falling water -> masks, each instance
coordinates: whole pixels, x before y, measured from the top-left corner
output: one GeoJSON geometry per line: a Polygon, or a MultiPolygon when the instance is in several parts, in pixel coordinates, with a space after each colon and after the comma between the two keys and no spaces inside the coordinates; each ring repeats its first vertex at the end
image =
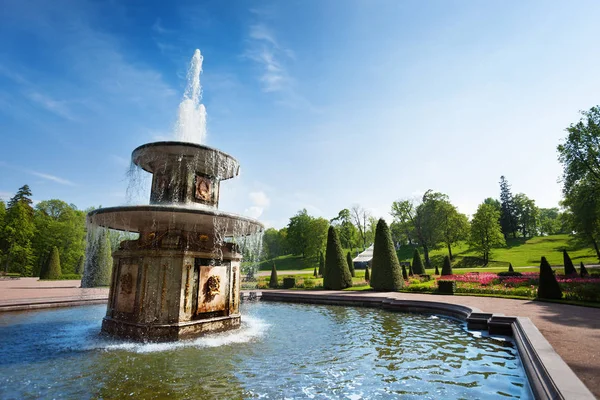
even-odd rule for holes
{"type": "Polygon", "coordinates": [[[200,76],[202,69],[203,58],[199,49],[196,49],[192,58],[187,74],[187,86],[182,100],[179,106],[177,122],[175,126],[175,138],[179,141],[203,144],[205,140],[206,132],[206,111],[204,106],[201,102],[202,94],[202,88],[200,82],[200,76]]]}

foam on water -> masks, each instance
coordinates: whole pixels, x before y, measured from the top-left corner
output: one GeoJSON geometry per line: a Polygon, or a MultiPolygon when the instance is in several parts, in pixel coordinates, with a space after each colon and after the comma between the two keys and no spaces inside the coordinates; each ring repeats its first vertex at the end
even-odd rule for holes
{"type": "Polygon", "coordinates": [[[262,337],[270,326],[264,320],[250,316],[244,316],[241,327],[236,330],[207,335],[194,339],[176,342],[162,343],[150,343],[122,342],[116,343],[112,342],[100,344],[94,348],[108,351],[123,350],[138,353],[147,353],[160,352],[192,347],[197,348],[205,348],[225,346],[235,344],[247,343],[262,337]]]}

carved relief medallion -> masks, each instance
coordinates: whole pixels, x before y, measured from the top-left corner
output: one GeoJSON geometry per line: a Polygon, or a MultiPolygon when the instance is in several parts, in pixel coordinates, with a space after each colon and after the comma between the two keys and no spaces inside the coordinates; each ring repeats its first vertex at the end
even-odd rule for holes
{"type": "Polygon", "coordinates": [[[202,176],[196,175],[195,180],[195,198],[198,200],[208,202],[211,200],[211,181],[207,178],[202,176]]]}

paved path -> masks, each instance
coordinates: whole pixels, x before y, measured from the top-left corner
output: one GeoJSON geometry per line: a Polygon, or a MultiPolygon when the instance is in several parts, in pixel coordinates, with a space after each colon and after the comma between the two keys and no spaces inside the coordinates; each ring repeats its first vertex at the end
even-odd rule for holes
{"type": "MultiPolygon", "coordinates": [[[[542,302],[485,297],[432,295],[424,294],[363,292],[365,295],[374,296],[394,297],[400,299],[445,302],[478,308],[485,312],[500,313],[510,316],[518,316],[529,317],[558,353],[595,395],[600,399],[600,309],[542,302]]],[[[108,288],[90,289],[80,289],[80,281],[49,281],[41,282],[34,278],[23,278],[18,280],[0,280],[0,307],[12,304],[22,304],[54,301],[107,299],[108,288]]],[[[306,294],[317,295],[325,293],[332,295],[332,291],[302,291],[306,294]]],[[[336,292],[343,295],[360,295],[361,292],[336,292]]]]}

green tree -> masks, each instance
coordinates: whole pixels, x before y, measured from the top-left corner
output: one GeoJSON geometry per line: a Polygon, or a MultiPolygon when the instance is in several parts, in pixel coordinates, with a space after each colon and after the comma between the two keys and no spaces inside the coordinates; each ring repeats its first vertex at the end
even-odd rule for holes
{"type": "Polygon", "coordinates": [[[491,205],[483,203],[479,205],[471,223],[470,245],[481,254],[484,264],[487,265],[489,261],[491,252],[493,248],[503,246],[506,244],[504,237],[501,230],[500,224],[498,223],[499,215],[498,211],[491,205]]]}
{"type": "Polygon", "coordinates": [[[349,269],[352,277],[355,277],[355,271],[352,256],[350,252],[348,252],[346,257],[349,269]]]}
{"type": "Polygon", "coordinates": [[[554,274],[554,272],[545,257],[542,257],[541,259],[539,281],[538,294],[538,298],[545,299],[562,299],[562,292],[554,274]]]}
{"type": "Polygon", "coordinates": [[[318,274],[319,276],[323,276],[325,265],[325,260],[323,252],[321,251],[319,254],[319,263],[318,274]]]}
{"type": "Polygon", "coordinates": [[[450,259],[453,259],[452,246],[459,242],[468,238],[470,226],[467,216],[458,212],[457,208],[448,201],[441,201],[438,206],[439,218],[439,222],[442,233],[442,239],[447,248],[450,259]]]}
{"type": "Polygon", "coordinates": [[[510,190],[510,186],[504,176],[500,176],[500,194],[501,208],[500,221],[502,233],[504,234],[505,238],[511,233],[515,239],[517,230],[517,221],[513,196],[510,190]]]}
{"type": "Polygon", "coordinates": [[[567,210],[563,215],[568,224],[570,230],[574,232],[577,239],[581,242],[592,246],[594,249],[599,260],[600,260],[600,249],[599,245],[600,237],[600,193],[590,180],[584,179],[571,186],[569,192],[565,194],[562,204],[567,210]]]}
{"type": "Polygon", "coordinates": [[[389,228],[384,219],[379,219],[376,231],[372,263],[372,269],[370,285],[374,290],[381,291],[394,291],[400,289],[404,286],[401,269],[394,246],[391,239],[389,228]]]}
{"type": "Polygon", "coordinates": [[[347,248],[353,250],[357,243],[359,238],[359,234],[356,226],[352,223],[352,219],[351,214],[349,209],[344,209],[339,212],[337,217],[333,218],[330,222],[338,231],[338,235],[340,239],[340,242],[343,248],[347,248]]]}
{"type": "Polygon", "coordinates": [[[517,218],[517,226],[523,237],[532,237],[536,235],[538,231],[539,221],[539,210],[534,200],[530,199],[523,193],[515,194],[513,201],[516,220],[517,218]]]}
{"type": "Polygon", "coordinates": [[[416,247],[413,252],[413,257],[411,265],[412,269],[412,273],[413,272],[417,274],[426,274],[425,269],[423,265],[419,251],[416,247]]]}
{"type": "Polygon", "coordinates": [[[436,275],[440,275],[439,268],[438,270],[438,265],[436,265],[435,268],[434,274],[436,275]]]}
{"type": "Polygon", "coordinates": [[[110,282],[113,261],[111,251],[111,246],[108,229],[101,228],[98,228],[88,231],[88,245],[86,249],[86,262],[82,279],[82,287],[86,288],[102,286],[108,286],[110,282]]]}
{"type": "Polygon", "coordinates": [[[33,269],[33,251],[31,243],[33,237],[35,233],[35,228],[33,220],[33,209],[31,208],[32,200],[27,196],[32,196],[28,186],[24,185],[18,191],[8,204],[8,208],[6,212],[3,236],[3,241],[5,248],[4,252],[5,272],[17,272],[24,276],[31,276],[33,269]]]}
{"type": "Polygon", "coordinates": [[[77,274],[82,275],[84,270],[85,260],[84,256],[82,254],[79,259],[77,263],[77,265],[75,269],[75,274],[77,274]]]}
{"type": "Polygon", "coordinates": [[[266,259],[271,259],[279,256],[284,255],[283,250],[284,247],[283,244],[282,236],[279,230],[273,228],[269,228],[264,231],[263,236],[263,257],[266,259]]]}
{"type": "Polygon", "coordinates": [[[330,226],[328,231],[326,252],[325,259],[325,267],[323,284],[325,289],[334,290],[340,290],[352,286],[352,277],[346,260],[343,254],[341,246],[336,230],[333,226],[330,226]]]}
{"type": "Polygon", "coordinates": [[[315,267],[314,270],[313,275],[315,278],[319,276],[318,275],[317,267],[315,267]]]}
{"type": "Polygon", "coordinates": [[[577,274],[577,272],[571,259],[566,250],[563,250],[563,260],[564,270],[565,276],[574,275],[572,274],[577,274]]]}
{"type": "Polygon", "coordinates": [[[441,274],[442,276],[453,275],[453,273],[451,263],[449,256],[445,256],[443,262],[441,274]]]}
{"type": "Polygon", "coordinates": [[[353,223],[357,229],[360,242],[361,242],[362,247],[363,252],[370,244],[367,239],[367,233],[369,221],[371,217],[370,213],[359,205],[353,205],[350,211],[350,216],[353,223]]]}
{"type": "Polygon", "coordinates": [[[401,268],[402,276],[405,281],[408,280],[408,275],[405,265],[402,265],[401,268]]]}
{"type": "Polygon", "coordinates": [[[48,275],[47,279],[59,279],[62,274],[61,270],[60,257],[58,249],[56,246],[54,246],[51,253],[48,264],[48,275]]]}
{"type": "Polygon", "coordinates": [[[42,259],[39,274],[39,278],[42,279],[49,279],[49,266],[51,255],[51,253],[47,253],[42,259]]]}
{"type": "Polygon", "coordinates": [[[290,218],[290,221],[287,227],[289,247],[292,253],[306,257],[306,252],[309,240],[308,236],[310,235],[310,226],[312,217],[309,216],[307,210],[305,209],[299,211],[296,215],[290,218]]]}
{"type": "Polygon", "coordinates": [[[4,239],[4,235],[6,223],[6,206],[4,202],[0,198],[0,265],[4,265],[4,259],[7,248],[6,243],[4,239]]]}
{"type": "Polygon", "coordinates": [[[509,264],[508,272],[514,272],[514,267],[513,269],[512,263],[509,263],[509,264]]]}
{"type": "Polygon", "coordinates": [[[274,262],[272,264],[271,277],[270,275],[269,287],[271,288],[275,288],[275,290],[278,286],[278,277],[277,275],[276,266],[274,262]]]}
{"type": "Polygon", "coordinates": [[[309,228],[308,241],[306,247],[306,256],[310,258],[316,259],[325,247],[329,225],[328,219],[320,218],[311,218],[309,228]]]}
{"type": "Polygon", "coordinates": [[[370,272],[368,266],[365,269],[365,281],[370,282],[370,272]]]}

